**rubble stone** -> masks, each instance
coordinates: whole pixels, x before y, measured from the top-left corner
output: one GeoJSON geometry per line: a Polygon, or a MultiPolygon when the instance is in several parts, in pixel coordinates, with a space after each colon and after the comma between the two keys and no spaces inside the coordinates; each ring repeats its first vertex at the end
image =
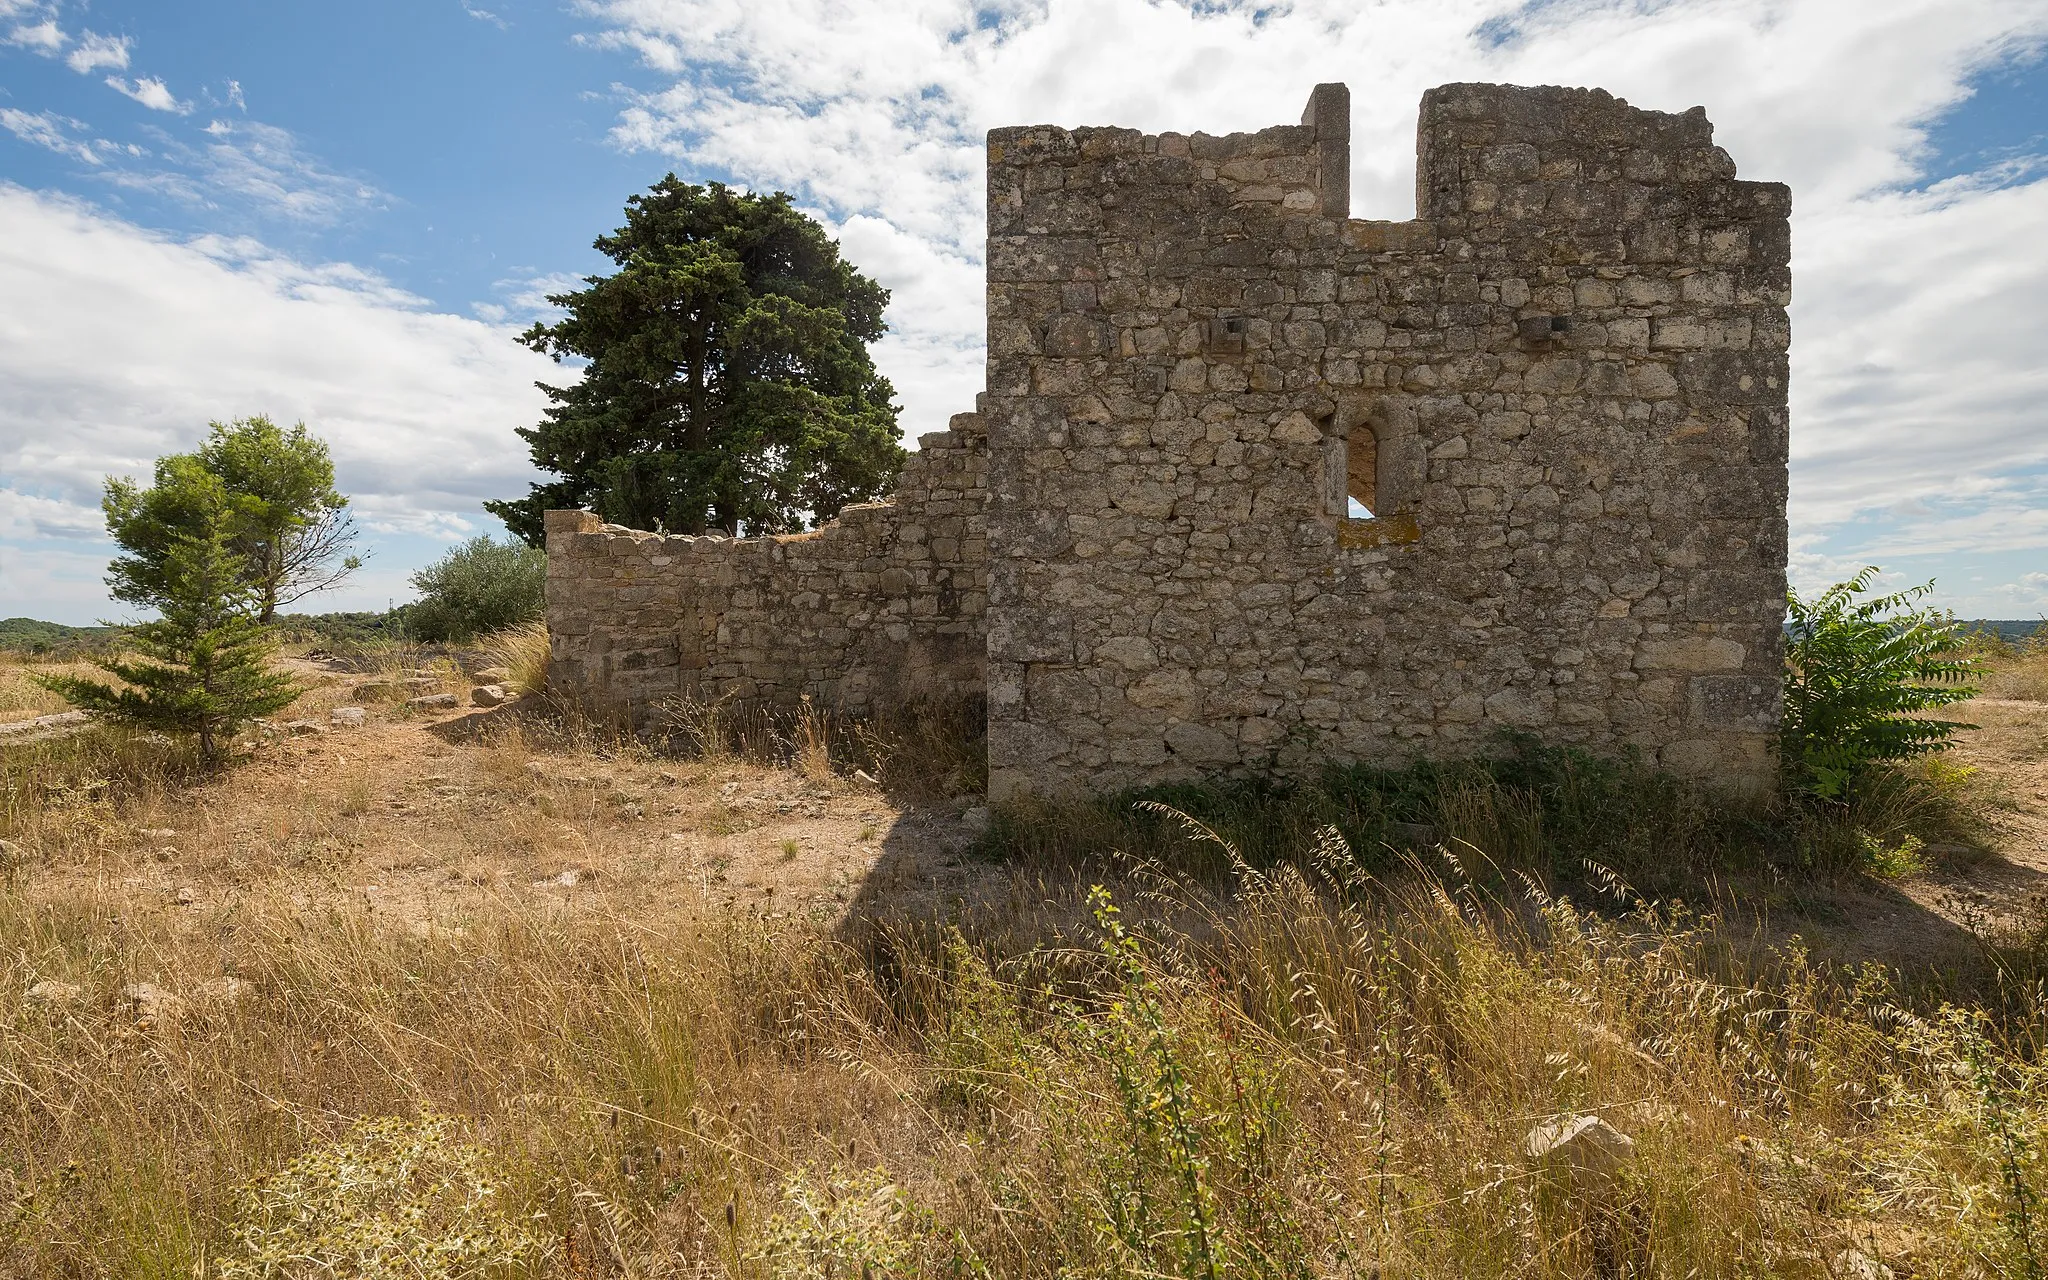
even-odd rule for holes
{"type": "Polygon", "coordinates": [[[1525,1153],[1533,1163],[1563,1169],[1580,1178],[1608,1178],[1635,1156],[1635,1142],[1599,1117],[1587,1115],[1560,1119],[1533,1128],[1525,1139],[1525,1153]]]}
{"type": "Polygon", "coordinates": [[[139,982],[124,986],[121,998],[126,1002],[137,1019],[160,1023],[175,1022],[184,1015],[188,1007],[183,998],[153,983],[139,982]]]}
{"type": "Polygon", "coordinates": [[[24,1002],[52,1006],[71,1006],[80,1003],[83,998],[83,990],[79,985],[54,979],[43,979],[30,986],[24,993],[24,1002]]]}

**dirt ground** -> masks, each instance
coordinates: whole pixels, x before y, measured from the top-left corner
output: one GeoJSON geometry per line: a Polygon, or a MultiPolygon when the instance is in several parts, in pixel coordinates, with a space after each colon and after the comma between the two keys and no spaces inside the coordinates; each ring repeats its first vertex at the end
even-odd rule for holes
{"type": "Polygon", "coordinates": [[[1779,945],[1797,939],[1820,957],[1855,963],[1873,961],[1908,970],[1944,970],[1985,952],[1986,944],[2048,921],[2048,701],[1982,696],[1945,710],[1942,716],[1976,726],[1957,734],[1955,748],[1940,759],[1965,773],[1974,811],[1986,818],[1986,828],[1971,842],[1929,844],[1917,854],[1921,869],[1889,880],[1866,875],[1832,881],[1748,876],[1735,883],[1716,886],[1713,898],[1727,921],[1749,920],[1759,940],[1779,945]]]}
{"type": "MultiPolygon", "coordinates": [[[[39,878],[111,880],[150,911],[231,912],[245,895],[286,892],[306,908],[351,900],[417,933],[457,927],[512,895],[627,918],[637,905],[670,905],[687,884],[713,904],[832,927],[868,898],[920,913],[945,914],[949,903],[987,894],[994,869],[959,856],[975,834],[967,800],[932,811],[908,810],[866,782],[732,761],[680,761],[592,743],[551,750],[524,722],[519,706],[415,708],[366,686],[378,682],[330,663],[291,659],[293,674],[313,688],[276,723],[245,766],[140,811],[98,840],[99,856],[59,860],[39,878]],[[331,723],[337,706],[364,707],[360,727],[331,723]]],[[[405,689],[407,696],[446,691],[468,704],[470,683],[449,673],[438,684],[405,689]]]]}
{"type": "MultiPolygon", "coordinates": [[[[972,797],[926,811],[901,804],[864,781],[732,761],[686,762],[588,742],[550,748],[514,704],[487,710],[467,705],[470,682],[449,668],[430,684],[393,692],[328,660],[288,660],[311,691],[284,717],[301,721],[300,732],[273,731],[249,764],[102,834],[99,857],[61,861],[45,874],[115,883],[152,911],[231,911],[244,894],[286,892],[306,907],[349,899],[416,932],[459,927],[511,896],[629,917],[636,905],[671,904],[687,885],[715,904],[834,927],[860,911],[942,917],[963,904],[1017,891],[1012,872],[963,856],[976,832],[972,797]],[[431,692],[456,694],[455,708],[416,709],[397,698],[431,692]],[[332,708],[363,705],[364,724],[329,727],[332,708]]],[[[1888,882],[1780,886],[1765,895],[1765,931],[1779,939],[1799,934],[1824,953],[1903,965],[1935,964],[2048,905],[2048,703],[1984,696],[1957,710],[1980,727],[1963,733],[1956,755],[1986,790],[1996,826],[1982,847],[1932,847],[1927,872],[1888,882]]]]}
{"type": "MultiPolygon", "coordinates": [[[[1981,696],[1956,708],[1954,717],[1979,726],[1960,733],[1956,758],[1977,771],[1976,783],[1985,790],[1994,827],[1984,848],[1953,846],[1930,849],[1933,864],[1928,872],[1899,881],[1894,892],[1925,917],[1929,933],[1941,934],[1937,921],[1970,934],[2013,926],[2030,916],[2038,918],[2048,891],[2048,702],[1981,696]]],[[[1880,916],[1869,921],[1867,928],[1912,915],[1903,908],[1890,912],[1879,906],[1880,916]]],[[[1905,949],[1924,952],[1931,938],[1905,949]]]]}

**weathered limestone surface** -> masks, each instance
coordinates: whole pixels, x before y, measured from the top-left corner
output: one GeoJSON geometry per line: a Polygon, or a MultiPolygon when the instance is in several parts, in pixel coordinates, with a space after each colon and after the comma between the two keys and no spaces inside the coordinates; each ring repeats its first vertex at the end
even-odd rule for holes
{"type": "Polygon", "coordinates": [[[847,507],[838,520],[811,533],[747,539],[658,535],[604,524],[587,511],[547,512],[550,681],[592,704],[638,717],[669,699],[739,699],[791,704],[807,694],[823,705],[864,712],[914,696],[980,696],[985,686],[985,435],[977,414],[956,414],[949,430],[922,436],[889,502],[847,507]]]}
{"type": "Polygon", "coordinates": [[[549,514],[549,615],[556,681],[596,702],[640,706],[676,693],[789,701],[803,694],[861,711],[910,695],[988,694],[992,796],[1126,786],[1242,769],[1473,753],[1506,728],[1608,752],[1632,747],[1671,770],[1741,784],[1768,780],[1778,707],[1786,532],[1789,195],[1783,185],[1738,181],[1703,112],[1643,112],[1600,91],[1451,84],[1425,94],[1419,128],[1418,219],[1377,223],[1348,217],[1348,91],[1320,85],[1301,124],[1224,137],[1029,126],[989,134],[988,383],[982,411],[925,440],[892,503],[854,509],[816,534],[770,539],[666,538],[601,525],[584,513],[549,514]],[[1366,491],[1371,518],[1346,514],[1366,491]]]}
{"type": "Polygon", "coordinates": [[[1037,127],[995,130],[989,137],[990,743],[993,795],[1158,782],[1234,768],[1472,753],[1504,728],[1608,751],[1634,746],[1665,767],[1740,782],[1767,778],[1778,700],[1786,540],[1788,189],[1737,179],[1703,112],[1642,112],[1600,91],[1449,84],[1422,99],[1416,221],[1348,219],[1348,91],[1319,86],[1302,124],[1225,137],[1037,127]],[[1376,519],[1345,516],[1346,453],[1359,424],[1376,444],[1376,519]]]}

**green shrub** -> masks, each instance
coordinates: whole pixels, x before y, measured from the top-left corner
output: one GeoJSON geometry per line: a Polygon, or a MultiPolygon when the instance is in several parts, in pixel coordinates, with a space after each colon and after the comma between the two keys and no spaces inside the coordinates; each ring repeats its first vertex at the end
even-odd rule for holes
{"type": "Polygon", "coordinates": [[[412,575],[410,581],[423,597],[407,609],[407,623],[415,638],[431,642],[462,641],[539,619],[544,612],[545,552],[510,539],[500,544],[488,536],[480,536],[452,548],[437,561],[412,575]]]}
{"type": "Polygon", "coordinates": [[[1783,761],[1790,786],[1825,799],[1843,799],[1875,766],[1946,749],[1956,730],[1973,726],[1918,715],[1974,697],[1977,664],[1961,654],[1967,639],[1952,617],[1913,605],[1932,589],[1932,583],[1859,602],[1878,570],[1868,566],[1850,579],[1830,587],[1809,603],[1793,592],[1787,597],[1791,618],[1784,678],[1783,761]]]}
{"type": "Polygon", "coordinates": [[[1378,870],[1397,866],[1407,852],[1444,846],[1469,863],[1468,871],[1496,878],[1514,868],[1574,882],[1590,861],[1616,870],[1636,883],[1659,886],[1702,870],[1749,862],[1796,863],[1804,860],[1783,825],[1772,821],[1767,807],[1712,793],[1656,769],[1637,756],[1605,757],[1577,748],[1549,747],[1530,735],[1510,733],[1488,754],[1453,760],[1418,759],[1398,766],[1358,764],[1330,767],[1313,780],[1250,777],[1155,787],[1064,802],[999,806],[982,850],[990,857],[1061,860],[1118,850],[1178,867],[1216,869],[1213,852],[1145,804],[1168,805],[1222,836],[1255,867],[1299,861],[1314,851],[1325,826],[1338,830],[1361,862],[1378,870]]]}

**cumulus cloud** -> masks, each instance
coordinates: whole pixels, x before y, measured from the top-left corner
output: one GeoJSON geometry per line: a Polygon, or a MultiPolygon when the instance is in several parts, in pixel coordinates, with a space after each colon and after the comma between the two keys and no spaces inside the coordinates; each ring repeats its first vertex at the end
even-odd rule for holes
{"type": "Polygon", "coordinates": [[[2048,573],[2030,572],[2019,575],[2016,579],[1995,585],[1989,594],[2012,613],[2022,617],[2048,615],[2048,573]]]}
{"type": "Polygon", "coordinates": [[[191,104],[177,99],[161,78],[140,77],[131,82],[117,76],[109,76],[105,82],[109,87],[150,109],[178,114],[188,114],[192,109],[191,104]]]}
{"type": "Polygon", "coordinates": [[[1704,103],[1745,176],[1787,181],[1795,188],[1794,517],[1812,556],[1825,528],[1874,515],[1891,519],[1880,542],[1983,549],[2042,546],[2041,492],[2016,478],[2048,461],[2048,368],[2038,358],[2039,333],[2048,328],[2048,237],[2048,186],[2035,156],[1921,190],[1928,124],[1969,97],[1974,76],[2038,53],[2048,35],[2048,5],[2038,0],[1734,0],[1698,5],[1645,5],[1614,0],[1429,0],[1170,3],[1124,0],[590,0],[591,43],[634,58],[672,83],[634,99],[616,123],[614,141],[762,187],[785,187],[828,217],[852,257],[895,290],[891,335],[878,354],[904,394],[912,430],[928,429],[979,387],[983,132],[993,125],[1040,122],[1222,132],[1293,120],[1313,82],[1344,79],[1353,88],[1353,214],[1368,217],[1413,217],[1415,107],[1424,88],[1455,79],[1601,85],[1642,106],[1673,111],[1704,103]],[[1886,514],[1907,497],[1921,500],[1919,514],[1886,514]]]}
{"type": "Polygon", "coordinates": [[[2017,476],[2048,463],[2043,407],[2048,405],[2048,369],[2039,358],[2041,329],[2048,318],[2048,257],[2036,229],[2048,224],[2048,182],[1998,187],[1963,179],[1924,190],[1888,190],[1818,211],[1795,230],[1794,452],[1801,520],[1821,526],[1912,501],[1924,504],[1901,528],[1955,547],[1982,533],[2004,546],[2041,545],[2038,520],[2008,521],[2016,508],[2048,497],[2017,476]],[[1962,504],[1975,518],[1958,513],[1942,529],[1926,527],[1930,503],[1962,504]]]}
{"type": "Polygon", "coordinates": [[[100,69],[124,70],[129,66],[132,41],[127,37],[111,37],[88,31],[80,36],[76,45],[66,57],[66,65],[79,74],[89,74],[100,69]]]}
{"type": "MultiPolygon", "coordinates": [[[[156,456],[196,445],[208,421],[262,412],[284,421],[304,420],[332,445],[342,489],[353,495],[360,520],[375,533],[448,537],[483,527],[482,499],[521,494],[534,475],[513,429],[538,420],[542,401],[532,382],[560,375],[551,363],[514,345],[507,329],[427,310],[420,300],[353,266],[302,262],[247,239],[212,237],[188,241],[152,234],[82,202],[0,183],[0,296],[37,299],[35,307],[0,308],[0,474],[0,597],[77,617],[106,611],[98,583],[107,558],[97,505],[102,479],[109,474],[147,475],[156,456]]],[[[372,577],[357,592],[379,605],[403,586],[372,577]]]]}

